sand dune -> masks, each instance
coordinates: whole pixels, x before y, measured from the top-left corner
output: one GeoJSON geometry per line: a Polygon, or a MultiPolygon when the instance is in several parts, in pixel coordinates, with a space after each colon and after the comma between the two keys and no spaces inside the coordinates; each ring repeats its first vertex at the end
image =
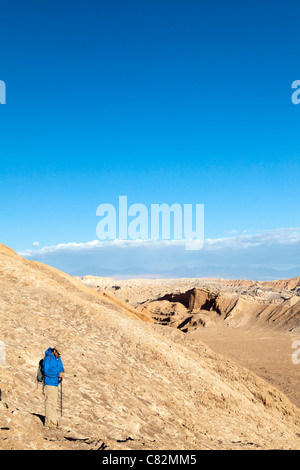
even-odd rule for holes
{"type": "Polygon", "coordinates": [[[0,245],[0,338],[6,345],[6,365],[1,365],[0,438],[0,449],[250,449],[300,449],[300,410],[288,400],[285,395],[250,371],[214,352],[197,338],[193,338],[176,329],[143,321],[134,305],[125,305],[126,298],[115,300],[52,268],[22,259],[5,247],[0,245]],[[42,394],[35,387],[34,379],[38,362],[47,347],[57,341],[64,344],[66,352],[63,358],[66,371],[64,383],[64,409],[63,428],[58,431],[48,431],[42,426],[41,417],[44,412],[42,394]]]}

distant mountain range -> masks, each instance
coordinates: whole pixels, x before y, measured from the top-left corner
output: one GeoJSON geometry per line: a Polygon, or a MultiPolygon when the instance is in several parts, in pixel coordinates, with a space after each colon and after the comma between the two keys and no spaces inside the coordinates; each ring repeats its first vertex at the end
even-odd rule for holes
{"type": "Polygon", "coordinates": [[[71,275],[82,277],[88,275],[103,277],[112,277],[118,279],[127,279],[136,277],[155,278],[199,278],[208,277],[228,279],[240,279],[262,281],[274,281],[294,278],[300,275],[300,268],[296,268],[285,270],[278,270],[265,267],[255,268],[244,266],[233,267],[219,266],[207,266],[199,268],[192,268],[181,266],[167,270],[154,270],[133,266],[121,270],[113,269],[108,267],[94,266],[87,266],[68,273],[71,275]]]}

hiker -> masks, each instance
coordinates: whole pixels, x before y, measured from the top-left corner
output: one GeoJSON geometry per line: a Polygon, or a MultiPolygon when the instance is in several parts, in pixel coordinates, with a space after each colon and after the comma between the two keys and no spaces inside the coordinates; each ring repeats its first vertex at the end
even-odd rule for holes
{"type": "Polygon", "coordinates": [[[64,376],[64,369],[63,364],[61,358],[62,350],[61,346],[56,345],[52,348],[49,347],[45,353],[45,357],[43,363],[44,385],[45,407],[45,426],[50,427],[58,427],[57,407],[58,397],[58,390],[59,384],[62,380],[64,376]]]}

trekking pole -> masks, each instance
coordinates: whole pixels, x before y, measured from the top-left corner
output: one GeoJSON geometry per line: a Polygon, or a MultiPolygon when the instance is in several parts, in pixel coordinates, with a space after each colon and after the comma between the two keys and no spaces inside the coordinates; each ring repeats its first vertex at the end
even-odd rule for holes
{"type": "Polygon", "coordinates": [[[60,401],[61,421],[61,425],[62,427],[62,423],[63,409],[63,398],[62,383],[62,377],[60,380],[60,401]]]}

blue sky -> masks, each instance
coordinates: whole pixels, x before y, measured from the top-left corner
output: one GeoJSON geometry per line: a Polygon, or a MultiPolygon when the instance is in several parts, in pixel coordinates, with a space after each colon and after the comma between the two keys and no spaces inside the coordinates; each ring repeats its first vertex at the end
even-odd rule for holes
{"type": "Polygon", "coordinates": [[[117,261],[116,272],[129,271],[133,265],[146,273],[149,261],[146,246],[142,249],[93,246],[92,260],[88,260],[86,248],[96,238],[96,208],[103,203],[117,204],[120,195],[127,195],[129,204],[205,204],[205,238],[218,247],[213,256],[209,247],[193,256],[180,246],[151,248],[151,272],[165,272],[176,268],[175,258],[180,259],[179,276],[188,265],[192,271],[200,266],[215,266],[215,276],[227,269],[230,276],[256,275],[251,269],[265,269],[266,277],[275,275],[271,269],[300,271],[299,203],[300,145],[300,107],[291,103],[292,82],[300,78],[299,1],[217,1],[213,2],[165,0],[137,1],[10,1],[1,4],[0,57],[0,80],[6,81],[7,105],[0,105],[0,214],[1,242],[34,259],[40,259],[69,272],[81,272],[90,269],[104,273],[117,261]],[[54,249],[63,243],[64,249],[54,249]]]}

